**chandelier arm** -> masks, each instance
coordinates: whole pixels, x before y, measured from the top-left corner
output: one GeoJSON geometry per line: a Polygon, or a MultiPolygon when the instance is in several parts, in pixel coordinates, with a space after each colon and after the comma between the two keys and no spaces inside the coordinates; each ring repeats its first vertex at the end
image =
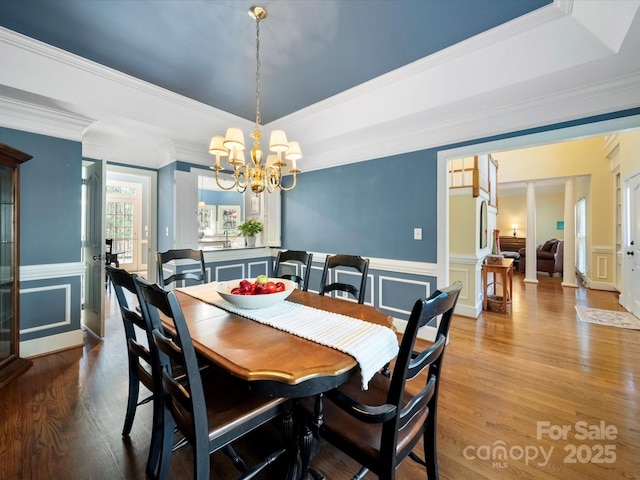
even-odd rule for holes
{"type": "Polygon", "coordinates": [[[280,181],[279,188],[283,191],[289,191],[294,189],[296,185],[297,173],[297,171],[291,170],[291,173],[293,173],[293,182],[291,186],[289,187],[284,188],[281,182],[280,181]]]}
{"type": "Polygon", "coordinates": [[[236,180],[237,190],[240,193],[244,193],[244,192],[249,184],[250,170],[250,165],[242,164],[238,166],[237,165],[234,174],[236,180]]]}
{"type": "Polygon", "coordinates": [[[227,191],[231,190],[235,188],[238,182],[234,182],[231,186],[227,187],[223,186],[220,182],[219,177],[219,170],[221,170],[221,167],[217,166],[211,167],[216,171],[215,176],[217,186],[223,190],[227,191]]]}
{"type": "Polygon", "coordinates": [[[268,166],[270,167],[265,168],[265,177],[266,187],[269,193],[273,193],[276,189],[280,187],[280,180],[279,169],[272,166],[268,166]]]}

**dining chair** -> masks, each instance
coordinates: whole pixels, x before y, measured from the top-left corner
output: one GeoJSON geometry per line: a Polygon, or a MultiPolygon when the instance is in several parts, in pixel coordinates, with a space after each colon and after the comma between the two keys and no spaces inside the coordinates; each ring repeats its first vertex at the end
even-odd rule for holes
{"type": "Polygon", "coordinates": [[[158,284],[165,287],[175,282],[180,281],[192,280],[198,283],[206,283],[206,274],[203,251],[191,249],[174,249],[163,252],[157,252],[158,284]],[[196,272],[193,270],[178,272],[165,279],[164,272],[164,264],[176,260],[190,260],[199,264],[196,272]]]}
{"type": "Polygon", "coordinates": [[[439,383],[442,377],[442,362],[451,320],[462,286],[462,282],[456,282],[448,287],[437,291],[427,299],[420,299],[415,303],[403,335],[391,378],[377,373],[369,383],[368,390],[362,390],[360,375],[354,375],[341,387],[326,393],[324,405],[318,406],[313,399],[305,399],[302,404],[308,415],[316,415],[319,408],[323,415],[319,430],[320,438],[326,440],[361,464],[362,468],[352,479],[361,479],[370,471],[383,480],[392,480],[396,478],[396,469],[407,456],[424,466],[429,480],[438,479],[436,440],[436,418],[439,383]],[[415,350],[416,337],[420,328],[430,323],[434,325],[440,316],[435,342],[420,351],[415,350]],[[413,452],[422,436],[424,444],[424,460],[413,452]],[[424,383],[418,378],[408,389],[407,384],[421,374],[425,376],[424,383]]]}
{"type": "Polygon", "coordinates": [[[279,251],[276,260],[274,267],[274,276],[278,278],[282,278],[297,282],[302,291],[307,291],[310,277],[313,254],[304,251],[290,250],[279,251]],[[285,263],[293,263],[296,269],[299,274],[285,273],[285,263]]]}
{"type": "Polygon", "coordinates": [[[278,448],[255,466],[243,472],[239,479],[251,478],[273,462],[283,453],[292,441],[292,422],[290,401],[280,397],[267,398],[251,393],[248,386],[230,375],[221,375],[203,380],[200,374],[196,355],[183,312],[173,291],[166,291],[158,285],[138,277],[136,281],[152,323],[160,325],[160,312],[173,324],[174,335],[170,339],[160,327],[153,330],[153,341],[158,350],[162,377],[163,428],[160,461],[157,478],[163,480],[167,478],[173,449],[172,442],[175,428],[182,433],[194,451],[194,480],[210,479],[210,454],[224,448],[251,431],[279,417],[283,419],[285,437],[282,448],[278,448]],[[174,365],[184,370],[184,378],[177,380],[173,374],[174,365]]]}
{"type": "MultiPolygon", "coordinates": [[[[139,301],[140,297],[135,281],[137,275],[118,268],[107,265],[106,270],[114,289],[122,317],[127,348],[128,366],[128,399],[122,436],[126,438],[130,434],[136,412],[138,406],[152,401],[154,397],[154,363],[152,359],[153,354],[146,345],[152,346],[152,329],[142,313],[144,305],[139,301]],[[140,383],[151,393],[139,401],[140,390],[140,383]],[[129,299],[134,300],[137,305],[130,306],[129,299]],[[145,341],[140,340],[144,337],[145,341]]],[[[161,412],[154,401],[152,426],[151,445],[148,458],[146,470],[149,473],[153,472],[157,463],[160,450],[159,431],[161,423],[161,412]]],[[[159,377],[159,371],[155,378],[159,377]]]]}
{"type": "Polygon", "coordinates": [[[326,257],[321,280],[320,295],[324,295],[333,291],[342,291],[352,295],[360,304],[364,304],[366,291],[368,269],[369,267],[369,259],[365,259],[359,256],[339,254],[326,257]],[[328,277],[330,279],[329,270],[342,267],[355,269],[360,274],[359,285],[357,285],[337,281],[326,285],[328,277]]]}

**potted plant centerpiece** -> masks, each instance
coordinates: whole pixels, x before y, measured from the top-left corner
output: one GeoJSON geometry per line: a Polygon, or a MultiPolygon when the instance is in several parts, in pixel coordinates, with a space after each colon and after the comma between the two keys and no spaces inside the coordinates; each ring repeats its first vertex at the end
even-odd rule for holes
{"type": "Polygon", "coordinates": [[[240,235],[245,237],[245,244],[250,247],[254,247],[256,243],[256,235],[263,231],[263,224],[259,221],[255,219],[247,219],[245,222],[237,227],[240,233],[240,235]]]}

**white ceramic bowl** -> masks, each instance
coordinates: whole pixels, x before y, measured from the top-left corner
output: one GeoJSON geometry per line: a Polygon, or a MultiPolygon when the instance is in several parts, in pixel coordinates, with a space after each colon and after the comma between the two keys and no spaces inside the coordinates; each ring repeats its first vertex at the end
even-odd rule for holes
{"type": "Polygon", "coordinates": [[[239,295],[230,293],[232,289],[238,287],[241,280],[234,280],[218,283],[216,287],[216,291],[223,299],[236,306],[241,308],[254,309],[262,308],[270,306],[282,301],[287,298],[296,287],[296,283],[292,281],[284,279],[275,279],[269,279],[275,282],[282,281],[285,285],[285,290],[281,292],[277,292],[268,294],[254,295],[239,295]]]}

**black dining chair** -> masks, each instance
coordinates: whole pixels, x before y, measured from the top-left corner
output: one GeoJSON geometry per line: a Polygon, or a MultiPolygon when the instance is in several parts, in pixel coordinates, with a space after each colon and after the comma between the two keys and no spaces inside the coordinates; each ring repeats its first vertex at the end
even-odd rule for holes
{"type": "Polygon", "coordinates": [[[352,479],[362,479],[370,470],[382,480],[392,480],[396,478],[396,469],[407,456],[425,467],[428,480],[436,480],[438,476],[436,441],[436,419],[439,384],[442,377],[442,362],[450,324],[459,294],[462,288],[461,282],[456,282],[450,286],[437,291],[427,299],[420,299],[415,303],[403,335],[391,378],[377,373],[369,383],[368,390],[362,390],[360,375],[354,375],[342,386],[326,394],[324,404],[319,407],[312,398],[301,402],[309,417],[315,415],[319,408],[323,415],[319,430],[320,438],[327,441],[360,463],[363,467],[352,479]],[[440,319],[434,343],[419,351],[415,350],[416,339],[419,329],[428,324],[435,324],[440,319]],[[422,437],[424,444],[424,460],[412,451],[422,437]],[[422,388],[416,392],[419,380],[413,381],[410,389],[406,385],[421,374],[425,376],[422,388]]]}
{"type": "Polygon", "coordinates": [[[364,304],[366,292],[367,278],[369,264],[369,260],[359,256],[339,254],[337,255],[327,256],[325,262],[322,275],[319,294],[324,295],[333,291],[341,291],[346,292],[354,297],[360,304],[364,304]],[[331,279],[329,271],[338,267],[354,269],[359,273],[359,281],[355,284],[335,281],[335,282],[327,284],[327,279],[331,279]]]}
{"type": "MultiPolygon", "coordinates": [[[[128,399],[122,436],[126,438],[130,434],[136,412],[138,406],[152,401],[154,397],[154,378],[152,353],[146,345],[153,346],[151,333],[153,329],[142,314],[143,304],[139,301],[140,297],[135,281],[137,275],[107,264],[106,270],[114,289],[119,306],[124,327],[128,361],[128,399]],[[150,394],[139,401],[141,383],[150,394]],[[130,306],[129,300],[133,300],[130,306]],[[144,341],[140,340],[144,337],[144,341]]],[[[161,412],[154,401],[151,439],[156,443],[151,445],[146,468],[147,473],[154,472],[160,450],[160,440],[161,412]]]]}
{"type": "MultiPolygon", "coordinates": [[[[202,284],[206,282],[206,272],[203,251],[190,249],[175,249],[164,252],[157,252],[158,284],[165,287],[175,282],[182,281],[190,281],[202,284]],[[198,264],[196,269],[185,270],[174,274],[166,278],[164,274],[164,268],[165,264],[177,260],[184,260],[191,261],[198,264]]],[[[179,268],[176,264],[176,270],[179,268]]]]}
{"type": "Polygon", "coordinates": [[[310,277],[313,254],[304,251],[290,250],[279,251],[274,266],[274,276],[278,278],[282,278],[297,282],[299,287],[303,291],[307,291],[310,277]],[[295,273],[286,273],[286,268],[295,268],[295,273]]]}
{"type": "MultiPolygon", "coordinates": [[[[113,254],[113,249],[114,239],[105,239],[105,266],[115,265],[119,269],[119,263],[118,256],[113,254]]],[[[109,281],[110,283],[110,277],[105,273],[105,287],[110,286],[109,281]]]]}
{"type": "Polygon", "coordinates": [[[282,448],[278,448],[255,466],[243,472],[239,478],[244,479],[251,478],[273,462],[283,453],[292,441],[292,423],[290,402],[283,398],[266,398],[251,393],[247,385],[229,375],[221,375],[203,380],[200,374],[196,354],[183,313],[174,292],[165,290],[158,285],[138,277],[136,281],[153,324],[160,324],[160,312],[173,323],[175,334],[173,338],[167,337],[160,327],[153,330],[153,340],[158,350],[162,376],[163,429],[162,438],[162,449],[157,479],[163,480],[167,478],[173,446],[174,427],[183,434],[186,441],[192,446],[194,454],[194,480],[210,479],[210,454],[224,448],[254,429],[279,417],[283,418],[285,437],[282,448]],[[173,368],[179,366],[185,374],[182,379],[174,379],[173,368]]]}

